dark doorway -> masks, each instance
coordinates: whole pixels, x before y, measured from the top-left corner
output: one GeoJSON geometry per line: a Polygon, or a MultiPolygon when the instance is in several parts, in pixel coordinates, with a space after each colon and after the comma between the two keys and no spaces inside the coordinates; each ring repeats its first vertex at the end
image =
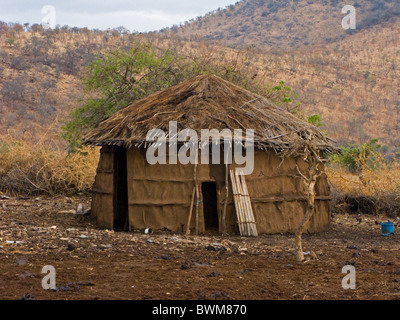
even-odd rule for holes
{"type": "Polygon", "coordinates": [[[129,231],[128,208],[128,201],[127,178],[127,167],[126,148],[116,148],[114,154],[114,229],[117,231],[129,231]]]}
{"type": "Polygon", "coordinates": [[[217,199],[217,190],[215,182],[203,182],[202,185],[203,207],[204,220],[205,224],[205,231],[214,231],[218,232],[219,230],[218,210],[217,199]]]}

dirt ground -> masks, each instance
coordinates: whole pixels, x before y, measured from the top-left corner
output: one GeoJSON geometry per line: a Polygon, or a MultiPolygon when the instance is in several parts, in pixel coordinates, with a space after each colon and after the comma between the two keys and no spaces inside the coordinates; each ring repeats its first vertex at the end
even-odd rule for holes
{"type": "Polygon", "coordinates": [[[180,300],[295,299],[398,299],[400,295],[400,233],[390,237],[381,237],[379,222],[388,220],[384,217],[345,215],[333,217],[330,229],[320,234],[306,235],[304,239],[305,251],[311,253],[305,263],[297,262],[294,255],[292,235],[266,235],[258,238],[224,237],[215,236],[189,237],[167,232],[148,235],[137,233],[120,233],[99,229],[88,219],[75,215],[72,210],[80,203],[89,208],[90,200],[88,196],[70,197],[13,198],[0,200],[0,299],[55,299],[59,300],[88,299],[180,300]],[[353,265],[356,269],[357,290],[343,290],[342,285],[342,268],[346,265],[353,265]],[[42,285],[42,268],[47,265],[55,266],[57,290],[43,290],[42,285]]]}

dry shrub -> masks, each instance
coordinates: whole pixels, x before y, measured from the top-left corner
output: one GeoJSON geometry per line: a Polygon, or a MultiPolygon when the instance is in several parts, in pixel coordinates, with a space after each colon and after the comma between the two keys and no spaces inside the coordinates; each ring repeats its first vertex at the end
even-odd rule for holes
{"type": "Polygon", "coordinates": [[[0,142],[0,192],[5,193],[39,194],[74,193],[89,191],[93,184],[98,161],[99,153],[97,148],[84,147],[80,152],[68,155],[66,151],[42,142],[34,145],[21,141],[3,142],[0,142]]]}
{"type": "Polygon", "coordinates": [[[332,185],[332,194],[336,211],[373,214],[385,214],[391,217],[396,217],[400,215],[400,164],[397,163],[390,166],[386,165],[382,165],[380,169],[374,169],[364,168],[358,173],[351,173],[347,170],[339,166],[334,166],[327,168],[327,173],[332,185]]]}

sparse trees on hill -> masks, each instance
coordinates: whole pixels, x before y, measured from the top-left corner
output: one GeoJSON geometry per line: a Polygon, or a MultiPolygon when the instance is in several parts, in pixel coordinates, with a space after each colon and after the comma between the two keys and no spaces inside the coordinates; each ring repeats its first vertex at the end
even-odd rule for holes
{"type": "Polygon", "coordinates": [[[4,82],[2,87],[1,92],[3,99],[10,103],[12,103],[16,101],[20,101],[24,100],[24,95],[26,88],[25,84],[26,82],[24,77],[19,77],[13,80],[4,82]]]}

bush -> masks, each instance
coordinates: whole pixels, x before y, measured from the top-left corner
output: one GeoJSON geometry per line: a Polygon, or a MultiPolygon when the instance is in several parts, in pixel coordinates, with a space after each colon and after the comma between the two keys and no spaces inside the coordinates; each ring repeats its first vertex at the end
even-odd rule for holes
{"type": "Polygon", "coordinates": [[[2,192],[27,194],[54,194],[58,193],[69,194],[80,192],[85,192],[90,190],[94,181],[98,159],[98,149],[86,147],[75,153],[68,155],[65,151],[50,147],[43,143],[32,145],[25,142],[13,141],[15,142],[0,142],[0,189],[2,192]]]}
{"type": "Polygon", "coordinates": [[[13,57],[11,61],[11,68],[21,71],[22,70],[26,70],[30,69],[30,65],[24,58],[20,56],[15,56],[17,57],[13,57]]]}
{"type": "Polygon", "coordinates": [[[371,139],[368,143],[360,144],[362,145],[353,144],[346,147],[341,147],[342,154],[338,155],[334,155],[332,158],[333,162],[339,164],[343,167],[347,169],[351,172],[360,172],[364,169],[375,169],[380,167],[383,162],[383,158],[382,154],[378,151],[381,147],[378,143],[378,139],[371,139]]]}
{"type": "Polygon", "coordinates": [[[385,215],[394,218],[400,216],[400,164],[396,163],[389,167],[383,164],[379,169],[372,169],[366,168],[357,173],[353,173],[342,167],[334,166],[327,168],[327,174],[331,184],[331,188],[333,199],[334,213],[347,213],[385,215]]]}

